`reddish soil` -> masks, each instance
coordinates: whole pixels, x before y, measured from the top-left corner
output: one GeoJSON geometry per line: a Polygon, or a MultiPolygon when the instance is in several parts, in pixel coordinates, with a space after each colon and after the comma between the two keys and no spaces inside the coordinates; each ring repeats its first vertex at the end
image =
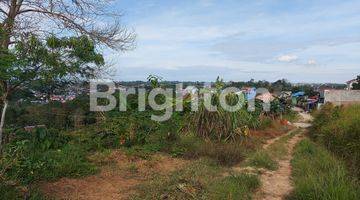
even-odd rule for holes
{"type": "Polygon", "coordinates": [[[265,138],[275,138],[283,135],[287,133],[294,128],[293,126],[285,125],[281,124],[280,121],[275,121],[270,127],[263,130],[251,130],[251,133],[249,133],[253,136],[265,138]]]}
{"type": "Polygon", "coordinates": [[[48,183],[44,183],[40,185],[41,190],[46,196],[57,199],[78,199],[95,200],[100,199],[104,200],[117,199],[126,199],[135,192],[135,187],[141,183],[152,178],[156,174],[166,174],[180,168],[185,165],[188,161],[178,159],[163,155],[154,155],[151,159],[147,160],[132,158],[125,155],[119,151],[114,151],[110,156],[111,162],[101,168],[101,172],[98,174],[78,179],[68,178],[63,178],[55,182],[48,183]]]}

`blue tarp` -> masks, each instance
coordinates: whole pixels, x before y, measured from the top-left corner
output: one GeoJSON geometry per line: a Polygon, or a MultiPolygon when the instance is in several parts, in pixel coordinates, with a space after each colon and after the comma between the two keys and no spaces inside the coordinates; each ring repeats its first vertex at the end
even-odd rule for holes
{"type": "Polygon", "coordinates": [[[293,94],[291,95],[294,97],[304,96],[304,94],[306,93],[301,91],[293,94]]]}
{"type": "Polygon", "coordinates": [[[256,88],[251,88],[246,94],[247,100],[250,100],[255,99],[256,95],[256,88]]]}

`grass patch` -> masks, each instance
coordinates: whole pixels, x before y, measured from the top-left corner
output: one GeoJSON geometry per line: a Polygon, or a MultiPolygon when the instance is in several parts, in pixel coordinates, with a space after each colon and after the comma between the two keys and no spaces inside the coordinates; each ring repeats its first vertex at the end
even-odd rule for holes
{"type": "Polygon", "coordinates": [[[314,118],[313,125],[310,130],[310,134],[311,138],[322,144],[329,150],[340,158],[346,161],[347,165],[353,174],[354,173],[360,180],[360,122],[359,124],[360,116],[360,105],[342,106],[341,107],[330,104],[327,104],[322,107],[323,108],[314,114],[314,118]]]}
{"type": "Polygon", "coordinates": [[[243,174],[229,176],[222,179],[213,183],[209,188],[209,193],[208,198],[211,199],[221,199],[234,200],[247,199],[251,199],[251,195],[254,190],[260,186],[260,181],[257,175],[250,174],[246,174],[242,173],[243,174]]]}
{"type": "Polygon", "coordinates": [[[295,148],[294,158],[291,162],[293,167],[293,178],[295,185],[295,189],[288,199],[304,199],[343,200],[360,199],[360,188],[348,175],[345,165],[329,153],[322,147],[316,145],[308,139],[305,139],[298,144],[295,148]]]}
{"type": "Polygon", "coordinates": [[[21,190],[21,189],[14,186],[7,185],[3,182],[0,182],[0,200],[21,200],[25,199],[32,200],[45,200],[46,198],[38,191],[33,189],[31,190],[25,195],[25,191],[21,190]]]}
{"type": "Polygon", "coordinates": [[[298,113],[294,111],[290,111],[292,110],[289,111],[286,113],[282,115],[282,118],[291,122],[293,122],[297,121],[300,117],[298,113]]]}
{"type": "Polygon", "coordinates": [[[251,155],[247,161],[246,165],[255,167],[260,168],[265,168],[271,170],[276,170],[278,167],[278,163],[274,160],[272,158],[269,153],[264,150],[260,150],[251,155]]]}
{"type": "Polygon", "coordinates": [[[168,176],[163,176],[159,175],[143,185],[139,186],[138,190],[137,195],[132,197],[132,199],[203,199],[206,195],[206,187],[220,174],[221,170],[213,161],[206,159],[201,159],[194,162],[190,165],[186,167],[181,170],[174,172],[168,176]]]}
{"type": "Polygon", "coordinates": [[[183,157],[187,159],[197,159],[203,157],[210,158],[218,164],[222,166],[231,166],[235,165],[244,160],[245,157],[256,148],[260,145],[258,145],[259,141],[254,138],[247,138],[242,141],[226,142],[222,142],[206,141],[194,135],[191,134],[182,136],[181,137],[180,141],[174,144],[171,150],[170,149],[170,154],[183,157]]]}
{"type": "Polygon", "coordinates": [[[287,144],[290,139],[300,132],[300,130],[299,129],[295,129],[286,135],[282,137],[269,146],[266,151],[267,151],[272,158],[283,159],[288,153],[287,144]]]}
{"type": "Polygon", "coordinates": [[[260,181],[257,175],[243,174],[236,174],[225,177],[223,175],[226,169],[219,166],[213,160],[207,159],[200,159],[178,171],[176,171],[167,176],[158,175],[144,184],[139,186],[137,193],[132,199],[215,199],[251,199],[251,194],[256,188],[260,186],[260,181]]]}
{"type": "Polygon", "coordinates": [[[293,130],[295,131],[291,131],[288,135],[283,136],[272,144],[266,149],[259,150],[252,154],[248,159],[246,163],[246,165],[260,168],[265,168],[271,170],[276,170],[278,167],[278,162],[274,159],[281,159],[288,154],[287,145],[288,140],[292,138],[293,136],[299,132],[299,130],[293,130]]]}

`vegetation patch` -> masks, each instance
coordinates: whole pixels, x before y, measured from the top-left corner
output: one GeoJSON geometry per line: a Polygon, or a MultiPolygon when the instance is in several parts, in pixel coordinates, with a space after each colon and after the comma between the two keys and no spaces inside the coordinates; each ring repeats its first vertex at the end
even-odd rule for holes
{"type": "Polygon", "coordinates": [[[251,195],[260,185],[260,181],[257,175],[241,173],[242,174],[228,176],[220,180],[214,182],[209,188],[209,196],[208,194],[209,199],[225,199],[232,200],[251,199],[251,195]]]}
{"type": "Polygon", "coordinates": [[[278,163],[273,159],[269,153],[264,150],[260,150],[258,151],[257,151],[252,155],[248,158],[246,165],[252,166],[260,168],[265,168],[271,170],[276,170],[278,167],[278,163]]]}
{"type": "Polygon", "coordinates": [[[212,161],[207,159],[201,159],[194,162],[180,170],[174,172],[168,176],[159,176],[154,178],[150,181],[138,187],[138,191],[137,195],[132,197],[134,199],[249,199],[252,191],[259,187],[260,181],[256,175],[240,174],[227,176],[227,177],[222,176],[222,172],[224,172],[225,168],[220,167],[212,161]]]}
{"type": "Polygon", "coordinates": [[[358,184],[350,178],[345,166],[342,162],[338,161],[335,157],[330,154],[322,147],[316,145],[308,139],[305,139],[296,146],[293,160],[291,161],[293,169],[294,190],[288,199],[318,199],[329,200],[333,199],[354,200],[360,198],[360,189],[358,184]]]}
{"type": "Polygon", "coordinates": [[[332,152],[345,160],[351,171],[360,179],[360,122],[359,124],[360,116],[360,105],[354,105],[346,107],[340,107],[334,106],[330,104],[325,104],[323,108],[314,114],[315,118],[314,117],[313,125],[310,132],[310,136],[317,141],[322,144],[328,149],[332,152]]]}

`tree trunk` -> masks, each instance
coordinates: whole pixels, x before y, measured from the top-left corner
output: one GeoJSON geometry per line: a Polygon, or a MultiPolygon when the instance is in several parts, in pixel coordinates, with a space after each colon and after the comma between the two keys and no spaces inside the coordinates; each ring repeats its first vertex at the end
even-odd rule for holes
{"type": "Polygon", "coordinates": [[[0,126],[0,153],[2,150],[2,145],[3,131],[5,120],[6,111],[8,106],[8,102],[6,99],[2,102],[4,103],[1,115],[0,126]]]}

